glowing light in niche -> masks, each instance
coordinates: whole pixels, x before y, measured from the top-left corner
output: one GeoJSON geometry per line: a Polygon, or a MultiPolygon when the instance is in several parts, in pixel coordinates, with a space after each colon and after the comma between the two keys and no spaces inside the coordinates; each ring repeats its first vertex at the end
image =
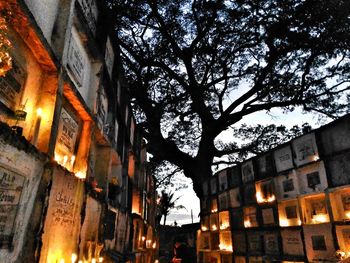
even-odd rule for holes
{"type": "Polygon", "coordinates": [[[248,220],[244,220],[244,226],[247,228],[252,227],[252,225],[249,219],[248,220]]]}
{"type": "Polygon", "coordinates": [[[350,211],[345,211],[345,215],[349,220],[350,218],[350,211]]]}
{"type": "Polygon", "coordinates": [[[217,230],[217,226],[215,224],[211,226],[211,229],[215,231],[217,230]]]}
{"type": "Polygon", "coordinates": [[[221,250],[228,251],[233,251],[232,245],[226,244],[224,244],[220,243],[219,246],[220,251],[221,250]]]}
{"type": "Polygon", "coordinates": [[[85,179],[86,177],[86,172],[82,171],[79,171],[75,173],[75,176],[80,179],[85,179]]]}
{"type": "Polygon", "coordinates": [[[315,214],[317,215],[313,215],[312,218],[312,222],[315,223],[321,223],[328,222],[328,215],[326,214],[315,214]]]}
{"type": "Polygon", "coordinates": [[[266,198],[263,197],[261,191],[257,191],[256,194],[256,198],[258,203],[265,203],[274,202],[276,199],[274,194],[273,196],[273,194],[269,196],[266,198]]]}
{"type": "Polygon", "coordinates": [[[202,231],[207,231],[209,229],[205,226],[202,226],[202,231]]]}
{"type": "Polygon", "coordinates": [[[285,227],[290,225],[289,221],[286,219],[280,219],[279,222],[280,222],[280,226],[285,227]]]}
{"type": "Polygon", "coordinates": [[[293,222],[295,222],[294,219],[292,224],[291,221],[285,218],[280,218],[279,221],[280,226],[282,227],[286,227],[294,225],[301,225],[301,221],[302,220],[298,219],[296,224],[293,222]]]}
{"type": "Polygon", "coordinates": [[[150,248],[152,243],[152,240],[146,240],[146,248],[150,248]]]}
{"type": "Polygon", "coordinates": [[[225,229],[229,228],[229,223],[228,222],[224,222],[220,225],[220,229],[225,229]]]}
{"type": "MultiPolygon", "coordinates": [[[[76,156],[74,155],[70,156],[66,155],[62,155],[56,152],[55,152],[54,156],[54,160],[59,164],[64,167],[69,171],[72,172],[73,170],[74,165],[76,158],[76,156]]],[[[85,178],[84,176],[83,179],[85,178]]]]}
{"type": "Polygon", "coordinates": [[[74,252],[71,257],[71,259],[72,263],[75,263],[77,259],[77,256],[74,252]]]}

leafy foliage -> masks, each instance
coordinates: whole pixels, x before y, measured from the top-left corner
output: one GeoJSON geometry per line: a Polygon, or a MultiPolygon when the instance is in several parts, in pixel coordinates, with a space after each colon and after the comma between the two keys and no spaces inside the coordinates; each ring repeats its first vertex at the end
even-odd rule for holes
{"type": "MultiPolygon", "coordinates": [[[[182,169],[185,175],[193,180],[196,195],[201,195],[201,182],[212,175],[212,166],[218,158],[235,161],[245,156],[270,147],[269,140],[275,136],[278,127],[260,125],[235,127],[246,116],[261,111],[267,112],[278,107],[289,113],[299,107],[305,112],[315,112],[335,119],[349,111],[350,41],[350,4],[344,0],[268,0],[264,1],[250,0],[136,0],[106,0],[115,23],[121,56],[134,110],[148,143],[148,149],[158,164],[165,160],[182,169]],[[219,142],[218,137],[228,129],[233,129],[230,143],[219,142]],[[243,137],[247,142],[242,143],[238,139],[243,137]]],[[[273,142],[278,144],[277,136],[273,142]]]]}

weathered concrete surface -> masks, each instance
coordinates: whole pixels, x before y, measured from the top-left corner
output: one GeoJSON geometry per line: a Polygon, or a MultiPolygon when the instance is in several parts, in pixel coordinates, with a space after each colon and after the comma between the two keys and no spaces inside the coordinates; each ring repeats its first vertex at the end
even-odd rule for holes
{"type": "Polygon", "coordinates": [[[0,123],[0,185],[2,196],[16,196],[20,197],[12,200],[8,198],[1,198],[1,211],[6,208],[11,210],[0,212],[1,216],[4,221],[0,224],[6,224],[6,229],[0,232],[2,246],[0,250],[0,262],[34,262],[34,255],[38,232],[41,219],[43,205],[45,199],[42,194],[38,194],[38,192],[45,193],[48,181],[45,175],[43,177],[44,164],[47,159],[41,154],[22,137],[13,134],[7,125],[0,123]],[[18,210],[12,216],[11,207],[18,210]],[[9,240],[5,240],[8,233],[13,237],[9,240]],[[11,218],[13,222],[8,222],[5,218],[11,218]],[[11,231],[11,223],[13,224],[11,231]]]}
{"type": "Polygon", "coordinates": [[[83,202],[84,188],[84,183],[73,175],[62,168],[58,166],[51,166],[52,180],[52,184],[49,196],[47,212],[43,229],[41,254],[40,255],[40,262],[45,263],[51,263],[58,262],[63,258],[67,263],[71,258],[72,253],[77,253],[78,249],[79,237],[81,226],[81,211],[83,202]]]}

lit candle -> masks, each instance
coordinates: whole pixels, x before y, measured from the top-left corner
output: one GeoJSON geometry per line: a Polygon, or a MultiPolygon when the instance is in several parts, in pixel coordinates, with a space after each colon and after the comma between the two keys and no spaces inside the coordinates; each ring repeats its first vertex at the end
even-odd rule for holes
{"type": "Polygon", "coordinates": [[[40,127],[41,124],[42,110],[43,109],[39,108],[37,110],[37,118],[35,123],[33,136],[32,143],[35,146],[37,146],[38,139],[40,127]]]}
{"type": "Polygon", "coordinates": [[[74,164],[76,156],[75,158],[75,155],[73,155],[72,157],[71,155],[70,162],[71,169],[73,169],[74,164]]]}
{"type": "Polygon", "coordinates": [[[350,211],[345,211],[345,216],[348,218],[350,218],[350,211]]]}
{"type": "Polygon", "coordinates": [[[151,247],[152,241],[150,240],[146,240],[146,247],[149,248],[151,247]]]}
{"type": "Polygon", "coordinates": [[[75,263],[77,259],[77,256],[74,252],[71,257],[72,263],[75,263]]]}
{"type": "Polygon", "coordinates": [[[99,257],[99,262],[103,262],[103,257],[99,257]]]}
{"type": "Polygon", "coordinates": [[[63,160],[62,166],[64,166],[65,167],[68,160],[68,156],[66,155],[64,155],[63,160]]]}

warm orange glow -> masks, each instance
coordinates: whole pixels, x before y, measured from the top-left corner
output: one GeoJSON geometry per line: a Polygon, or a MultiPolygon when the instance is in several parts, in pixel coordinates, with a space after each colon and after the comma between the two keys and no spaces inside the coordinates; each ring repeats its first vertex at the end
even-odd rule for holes
{"type": "MultiPolygon", "coordinates": [[[[61,155],[56,152],[55,152],[54,156],[54,160],[59,164],[68,170],[72,172],[73,170],[74,165],[76,158],[76,156],[74,155],[70,156],[66,155],[61,155]]],[[[83,180],[85,178],[84,176],[83,180]]]]}
{"type": "Polygon", "coordinates": [[[8,52],[4,52],[0,51],[0,66],[1,64],[0,71],[0,77],[1,77],[5,76],[8,71],[12,68],[12,59],[9,53],[8,52]]]}
{"type": "Polygon", "coordinates": [[[205,226],[202,226],[202,231],[207,231],[209,229],[205,226]]]}
{"type": "Polygon", "coordinates": [[[55,152],[54,159],[57,163],[60,163],[62,159],[61,156],[56,153],[55,152]]]}
{"type": "Polygon", "coordinates": [[[143,241],[145,241],[146,237],[144,236],[142,236],[141,239],[143,241]]]}
{"type": "Polygon", "coordinates": [[[80,179],[86,179],[86,172],[82,171],[79,171],[75,173],[75,176],[80,179]]]}
{"type": "Polygon", "coordinates": [[[219,249],[221,250],[228,251],[233,251],[232,245],[228,244],[224,244],[220,243],[219,245],[219,249]]]}
{"type": "MultiPolygon", "coordinates": [[[[280,218],[279,221],[281,227],[286,227],[291,226],[296,224],[291,224],[289,220],[284,218],[280,218]]],[[[298,220],[296,225],[301,225],[301,220],[298,220]]]]}
{"type": "Polygon", "coordinates": [[[5,76],[8,71],[12,68],[12,59],[9,52],[8,51],[11,47],[12,49],[12,44],[7,35],[8,33],[8,29],[7,22],[5,18],[6,17],[0,17],[0,77],[1,77],[5,76]]]}
{"type": "Polygon", "coordinates": [[[72,263],[75,263],[77,259],[77,256],[74,252],[71,257],[72,263]]]}
{"type": "Polygon", "coordinates": [[[38,108],[36,112],[38,117],[42,117],[43,112],[42,109],[43,108],[38,108]]]}
{"type": "Polygon", "coordinates": [[[68,160],[68,156],[66,155],[64,155],[63,158],[62,166],[66,167],[67,162],[68,160]]]}
{"type": "Polygon", "coordinates": [[[156,242],[153,242],[152,247],[154,250],[156,247],[156,242]]]}
{"type": "Polygon", "coordinates": [[[251,227],[252,225],[249,219],[244,221],[244,226],[247,228],[251,227]]]}
{"type": "Polygon", "coordinates": [[[271,194],[273,195],[269,196],[266,198],[263,197],[261,191],[257,191],[256,194],[256,198],[258,203],[265,203],[274,202],[276,198],[275,199],[275,195],[271,194]]]}
{"type": "Polygon", "coordinates": [[[96,259],[94,258],[92,258],[91,263],[96,263],[96,259]]]}
{"type": "Polygon", "coordinates": [[[215,213],[219,210],[215,209],[212,209],[211,212],[213,213],[215,213]]]}
{"type": "Polygon", "coordinates": [[[350,211],[346,211],[345,214],[345,215],[349,220],[350,218],[350,211]]]}
{"type": "Polygon", "coordinates": [[[279,223],[280,221],[280,226],[283,227],[289,226],[290,224],[288,220],[286,219],[281,219],[280,217],[279,223]]]}
{"type": "Polygon", "coordinates": [[[344,260],[350,257],[350,252],[348,251],[337,250],[336,253],[337,258],[341,260],[344,260]]]}
{"type": "Polygon", "coordinates": [[[313,215],[312,218],[312,222],[315,223],[321,223],[328,222],[328,215],[326,214],[315,214],[317,215],[313,215]]]}
{"type": "Polygon", "coordinates": [[[215,231],[217,230],[217,226],[215,224],[211,226],[211,228],[214,232],[215,231]]]}
{"type": "Polygon", "coordinates": [[[230,226],[228,222],[223,222],[220,226],[221,231],[222,229],[226,229],[230,227],[228,226],[230,226]]]}
{"type": "Polygon", "coordinates": [[[318,161],[320,159],[319,156],[315,155],[313,158],[313,161],[318,161]]]}
{"type": "Polygon", "coordinates": [[[146,240],[146,248],[151,248],[152,240],[146,240]]]}
{"type": "Polygon", "coordinates": [[[81,260],[79,260],[78,263],[83,263],[83,261],[81,260]]]}

